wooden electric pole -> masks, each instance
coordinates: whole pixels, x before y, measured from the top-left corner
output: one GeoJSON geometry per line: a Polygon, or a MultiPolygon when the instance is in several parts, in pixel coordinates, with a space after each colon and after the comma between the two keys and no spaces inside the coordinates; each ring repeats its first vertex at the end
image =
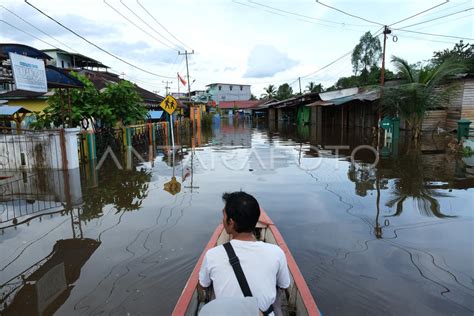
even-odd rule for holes
{"type": "Polygon", "coordinates": [[[300,79],[302,78],[298,77],[299,84],[299,88],[300,96],[302,94],[301,85],[301,80],[300,79]]]}
{"type": "Polygon", "coordinates": [[[383,43],[382,62],[381,72],[380,81],[380,85],[383,86],[385,82],[384,73],[385,75],[385,65],[386,47],[386,43],[387,35],[390,34],[391,34],[391,30],[385,24],[383,33],[384,35],[383,43]]]}

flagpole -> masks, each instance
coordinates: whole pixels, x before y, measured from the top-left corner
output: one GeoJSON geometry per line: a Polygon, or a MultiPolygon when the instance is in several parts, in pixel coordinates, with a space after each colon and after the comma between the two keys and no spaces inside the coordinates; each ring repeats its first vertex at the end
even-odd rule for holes
{"type": "Polygon", "coordinates": [[[179,73],[177,73],[177,77],[178,91],[178,98],[180,98],[180,82],[179,73]]]}

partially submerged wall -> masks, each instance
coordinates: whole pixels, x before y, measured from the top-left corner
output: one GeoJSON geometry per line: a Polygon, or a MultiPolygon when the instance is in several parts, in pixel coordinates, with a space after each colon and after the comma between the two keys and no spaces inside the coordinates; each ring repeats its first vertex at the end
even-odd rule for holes
{"type": "MultiPolygon", "coordinates": [[[[79,129],[65,129],[63,130],[21,131],[21,134],[16,134],[6,133],[0,134],[0,170],[20,170],[43,169],[73,169],[79,167],[77,134],[79,133],[79,129]]],[[[4,130],[2,131],[15,132],[17,130],[4,130]]]]}

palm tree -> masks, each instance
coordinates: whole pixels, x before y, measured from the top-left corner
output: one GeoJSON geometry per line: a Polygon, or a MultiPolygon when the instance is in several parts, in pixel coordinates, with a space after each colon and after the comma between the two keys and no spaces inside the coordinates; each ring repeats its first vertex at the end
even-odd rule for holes
{"type": "Polygon", "coordinates": [[[418,139],[421,134],[421,128],[423,119],[427,110],[445,105],[451,91],[450,89],[435,89],[440,82],[448,76],[460,73],[465,69],[464,65],[458,61],[451,59],[445,60],[442,64],[435,66],[429,65],[425,66],[411,65],[405,60],[394,55],[391,60],[397,71],[404,81],[400,84],[393,87],[384,87],[381,102],[384,112],[393,115],[398,114],[407,122],[413,133],[413,138],[418,139]]]}
{"type": "Polygon", "coordinates": [[[315,92],[319,93],[323,92],[323,89],[321,84],[317,84],[317,85],[313,82],[309,82],[307,86],[306,85],[306,89],[310,92],[314,93],[315,92]]]}
{"type": "Polygon", "coordinates": [[[404,205],[407,200],[412,200],[416,205],[421,214],[425,216],[434,216],[438,218],[447,218],[456,216],[444,214],[439,203],[438,198],[446,197],[450,197],[449,194],[430,188],[426,180],[427,176],[425,169],[426,168],[422,161],[422,155],[420,150],[416,149],[408,149],[408,153],[404,156],[398,159],[393,167],[397,170],[398,178],[394,182],[394,186],[391,192],[393,196],[390,200],[386,202],[386,206],[396,208],[395,212],[387,217],[399,216],[402,214],[404,205]]]}
{"type": "Polygon", "coordinates": [[[277,93],[276,87],[274,85],[270,84],[268,87],[264,88],[265,93],[261,95],[263,96],[262,97],[267,99],[271,99],[275,97],[277,93]]]}

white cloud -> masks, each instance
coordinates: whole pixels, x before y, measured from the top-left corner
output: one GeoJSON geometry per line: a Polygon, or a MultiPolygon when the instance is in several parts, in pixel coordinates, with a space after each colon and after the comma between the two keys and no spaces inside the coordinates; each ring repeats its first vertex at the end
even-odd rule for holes
{"type": "Polygon", "coordinates": [[[280,72],[290,69],[298,64],[299,62],[288,57],[288,55],[278,50],[274,47],[269,45],[257,45],[252,50],[248,58],[247,66],[247,70],[243,76],[245,78],[258,78],[271,77],[280,72]]]}

